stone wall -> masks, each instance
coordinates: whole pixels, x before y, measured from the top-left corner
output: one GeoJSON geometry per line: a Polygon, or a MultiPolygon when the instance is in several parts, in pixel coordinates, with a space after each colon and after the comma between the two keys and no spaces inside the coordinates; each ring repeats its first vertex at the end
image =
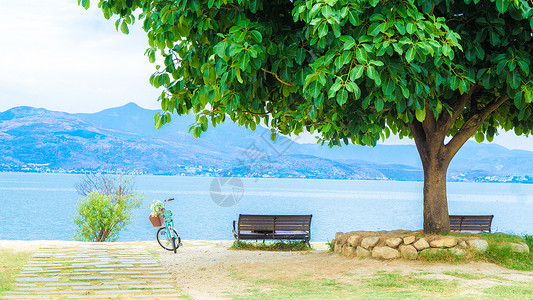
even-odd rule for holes
{"type": "MultiPolygon", "coordinates": [[[[488,242],[474,235],[463,237],[445,236],[433,235],[421,237],[421,232],[405,231],[377,232],[355,231],[347,233],[338,232],[332,242],[335,252],[346,256],[365,257],[371,257],[381,259],[393,259],[402,257],[409,259],[416,259],[422,253],[427,252],[448,251],[455,255],[464,255],[465,251],[470,250],[478,252],[485,252],[488,248],[488,242]]],[[[514,252],[529,252],[529,247],[524,243],[509,243],[514,252]]]]}

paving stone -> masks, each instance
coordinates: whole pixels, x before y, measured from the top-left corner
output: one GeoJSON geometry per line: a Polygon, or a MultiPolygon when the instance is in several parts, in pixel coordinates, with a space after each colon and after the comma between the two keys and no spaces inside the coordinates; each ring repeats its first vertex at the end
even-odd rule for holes
{"type": "Polygon", "coordinates": [[[46,286],[88,286],[91,284],[89,283],[80,282],[78,283],[56,283],[46,284],[46,286]]]}
{"type": "Polygon", "coordinates": [[[139,267],[159,267],[159,265],[157,264],[153,264],[149,265],[139,265],[139,267]]]}
{"type": "Polygon", "coordinates": [[[105,282],[102,284],[107,285],[116,285],[133,284],[147,284],[147,282],[145,281],[131,281],[129,282],[105,282]]]}
{"type": "Polygon", "coordinates": [[[100,268],[120,268],[133,267],[133,265],[129,264],[105,264],[99,265],[101,264],[98,264],[94,266],[96,266],[100,268]]]}
{"type": "Polygon", "coordinates": [[[39,275],[33,274],[18,274],[14,276],[18,277],[36,277],[39,275]]]}
{"type": "Polygon", "coordinates": [[[114,269],[110,268],[94,269],[88,268],[84,268],[86,269],[76,269],[73,271],[79,271],[94,272],[107,271],[111,271],[114,269]]]}
{"type": "Polygon", "coordinates": [[[104,289],[117,289],[120,287],[117,285],[103,285],[99,286],[89,286],[91,287],[83,286],[77,286],[71,287],[76,290],[77,289],[85,289],[89,290],[104,289]]]}
{"type": "Polygon", "coordinates": [[[107,274],[124,275],[128,275],[141,274],[141,272],[135,271],[120,272],[116,271],[108,271],[106,272],[100,272],[100,274],[107,274]]]}
{"type": "Polygon", "coordinates": [[[24,282],[48,282],[59,281],[58,278],[15,278],[15,281],[24,282]]]}
{"type": "Polygon", "coordinates": [[[101,299],[118,298],[118,296],[116,295],[88,295],[84,296],[69,296],[66,298],[71,299],[96,299],[100,298],[101,299]]]}
{"type": "Polygon", "coordinates": [[[147,273],[151,274],[168,274],[168,271],[164,270],[166,271],[151,271],[147,273]]]}
{"type": "Polygon", "coordinates": [[[61,266],[61,264],[28,264],[24,267],[44,267],[61,266]]]}
{"type": "Polygon", "coordinates": [[[160,293],[175,292],[175,289],[155,289],[151,291],[155,293],[160,293]]]}
{"type": "Polygon", "coordinates": [[[107,291],[109,290],[103,291],[94,291],[95,294],[106,294],[104,293],[111,294],[117,294],[134,293],[139,293],[143,291],[136,289],[138,290],[117,290],[107,291]]]}
{"type": "Polygon", "coordinates": [[[87,292],[85,291],[57,291],[55,292],[39,292],[36,294],[41,295],[60,295],[77,294],[81,294],[79,295],[87,294],[87,292]]]}
{"type": "Polygon", "coordinates": [[[43,269],[44,268],[36,267],[28,267],[30,268],[23,267],[22,270],[25,271],[42,271],[43,269]]]}
{"type": "Polygon", "coordinates": [[[125,270],[140,271],[166,271],[166,269],[162,268],[128,268],[125,270]]]}
{"type": "Polygon", "coordinates": [[[71,277],[70,280],[103,280],[114,279],[113,277],[107,276],[96,277],[84,276],[79,276],[77,277],[71,277]]]}
{"type": "Polygon", "coordinates": [[[162,279],[173,278],[169,275],[131,275],[131,278],[134,279],[162,279]]]}
{"type": "Polygon", "coordinates": [[[150,288],[157,289],[174,288],[174,286],[170,285],[131,285],[127,287],[129,288],[136,289],[143,289],[150,288]]]}
{"type": "Polygon", "coordinates": [[[46,290],[50,291],[58,289],[54,287],[40,287],[38,288],[19,288],[16,290],[21,291],[41,291],[46,290]]]}
{"type": "Polygon", "coordinates": [[[50,299],[50,296],[40,295],[29,295],[31,296],[23,295],[19,295],[15,296],[3,296],[0,298],[5,299],[50,299]]]}

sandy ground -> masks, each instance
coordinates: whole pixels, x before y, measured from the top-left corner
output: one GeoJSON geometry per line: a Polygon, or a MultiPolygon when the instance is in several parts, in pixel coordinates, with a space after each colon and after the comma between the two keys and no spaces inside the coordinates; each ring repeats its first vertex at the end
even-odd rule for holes
{"type": "MultiPolygon", "coordinates": [[[[328,251],[325,243],[313,243],[314,251],[296,252],[278,252],[235,250],[229,249],[233,241],[184,241],[184,246],[180,247],[176,253],[164,250],[154,242],[149,242],[134,242],[143,244],[149,251],[157,253],[161,264],[171,272],[178,287],[185,293],[196,299],[220,299],[230,295],[246,294],[246,289],[269,288],[265,285],[259,286],[253,283],[253,279],[292,279],[305,277],[333,279],[343,282],[353,282],[363,277],[371,276],[381,271],[391,272],[395,271],[405,274],[419,273],[427,278],[444,279],[451,279],[452,276],[441,274],[447,271],[487,275],[488,278],[467,281],[474,286],[490,286],[503,283],[490,277],[491,276],[513,281],[533,281],[533,272],[514,271],[492,264],[477,262],[462,264],[426,263],[419,261],[395,260],[387,261],[347,258],[328,251]]],[[[26,250],[31,247],[35,249],[44,244],[73,244],[77,242],[53,241],[0,241],[0,249],[26,250]]]]}

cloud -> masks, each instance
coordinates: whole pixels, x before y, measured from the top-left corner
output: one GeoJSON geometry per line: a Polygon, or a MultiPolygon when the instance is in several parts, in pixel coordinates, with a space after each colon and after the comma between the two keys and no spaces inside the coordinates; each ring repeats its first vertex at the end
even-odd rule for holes
{"type": "Polygon", "coordinates": [[[148,79],[155,68],[144,55],[147,45],[146,36],[140,27],[141,22],[136,23],[127,36],[116,31],[112,20],[105,20],[101,12],[95,4],[87,11],[77,5],[76,0],[54,0],[48,1],[18,0],[0,3],[0,28],[8,28],[0,41],[1,56],[0,61],[0,86],[3,92],[0,99],[0,111],[19,105],[28,105],[72,112],[92,112],[124,104],[133,101],[146,108],[158,108],[157,98],[159,91],[150,86],[148,79]]]}

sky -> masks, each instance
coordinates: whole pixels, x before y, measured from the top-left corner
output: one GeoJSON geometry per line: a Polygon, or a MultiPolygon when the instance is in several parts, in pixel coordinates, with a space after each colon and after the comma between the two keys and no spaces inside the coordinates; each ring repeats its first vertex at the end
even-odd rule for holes
{"type": "MultiPolygon", "coordinates": [[[[114,19],[106,20],[97,6],[98,1],[93,0],[91,7],[88,11],[77,5],[77,0],[18,0],[12,1],[0,0],[0,28],[2,34],[0,40],[0,112],[18,106],[31,106],[72,113],[85,112],[95,112],[133,102],[144,108],[151,109],[160,109],[157,98],[161,92],[149,85],[149,77],[155,70],[155,65],[150,63],[144,53],[148,46],[146,36],[139,22],[130,27],[129,36],[115,30],[114,19]]],[[[493,141],[510,149],[520,149],[533,151],[533,137],[517,137],[512,133],[501,133],[493,141]]],[[[391,137],[384,144],[412,144],[412,140],[391,137]]],[[[314,138],[304,137],[298,142],[313,142],[314,138]]]]}

